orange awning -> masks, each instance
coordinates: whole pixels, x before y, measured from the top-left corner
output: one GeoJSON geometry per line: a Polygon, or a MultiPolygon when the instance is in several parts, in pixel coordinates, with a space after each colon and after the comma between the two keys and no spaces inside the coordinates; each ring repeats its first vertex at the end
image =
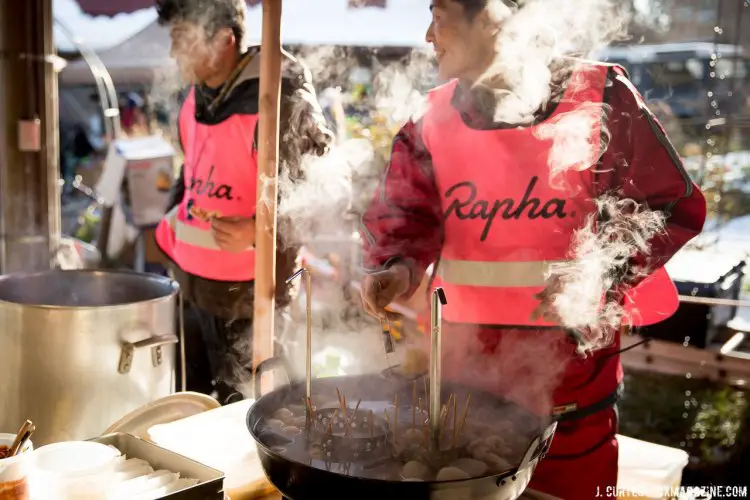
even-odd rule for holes
{"type": "MultiPolygon", "coordinates": [[[[131,13],[136,11],[153,7],[156,2],[153,0],[77,0],[83,12],[92,16],[107,16],[111,17],[121,13],[131,13]]],[[[349,0],[349,7],[355,8],[362,7],[378,7],[385,8],[388,0],[349,0]]],[[[251,6],[255,6],[260,4],[262,0],[246,0],[247,4],[251,6]]]]}

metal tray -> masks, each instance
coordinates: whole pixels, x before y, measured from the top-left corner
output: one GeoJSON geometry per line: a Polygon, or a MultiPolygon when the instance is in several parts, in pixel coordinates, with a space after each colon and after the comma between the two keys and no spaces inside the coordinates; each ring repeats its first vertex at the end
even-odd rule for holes
{"type": "Polygon", "coordinates": [[[176,473],[180,473],[181,477],[186,477],[200,480],[198,484],[168,495],[161,498],[173,500],[224,500],[225,496],[223,491],[224,473],[208,467],[181,455],[177,454],[137,437],[123,433],[115,433],[101,436],[91,440],[100,443],[113,446],[128,458],[138,458],[146,461],[155,469],[164,469],[176,473]]]}

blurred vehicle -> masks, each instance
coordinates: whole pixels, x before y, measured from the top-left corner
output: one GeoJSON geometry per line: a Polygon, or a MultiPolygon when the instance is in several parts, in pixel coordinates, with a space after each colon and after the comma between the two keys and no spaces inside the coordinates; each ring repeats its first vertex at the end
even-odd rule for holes
{"type": "Polygon", "coordinates": [[[594,58],[625,66],[634,84],[649,102],[664,101],[676,117],[682,119],[715,118],[719,109],[722,116],[743,113],[748,95],[744,85],[736,85],[732,93],[733,80],[743,82],[750,72],[750,60],[741,46],[703,42],[608,47],[595,53],[594,58]]]}

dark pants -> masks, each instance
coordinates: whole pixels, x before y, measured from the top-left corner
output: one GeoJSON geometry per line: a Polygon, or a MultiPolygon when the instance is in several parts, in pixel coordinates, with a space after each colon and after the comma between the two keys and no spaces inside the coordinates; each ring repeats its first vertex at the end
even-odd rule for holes
{"type": "MultiPolygon", "coordinates": [[[[186,390],[210,395],[223,404],[236,402],[252,395],[252,319],[227,320],[213,315],[192,305],[186,305],[184,314],[185,326],[186,390]]],[[[276,322],[283,328],[276,328],[283,333],[284,317],[278,313],[276,322]]],[[[275,344],[275,355],[283,355],[280,346],[275,344]]],[[[180,369],[178,355],[178,374],[180,369]]]]}
{"type": "Polygon", "coordinates": [[[230,321],[212,315],[193,306],[185,305],[185,346],[187,390],[210,395],[216,398],[220,403],[225,404],[243,399],[243,395],[250,395],[252,378],[252,320],[244,319],[230,321]]]}

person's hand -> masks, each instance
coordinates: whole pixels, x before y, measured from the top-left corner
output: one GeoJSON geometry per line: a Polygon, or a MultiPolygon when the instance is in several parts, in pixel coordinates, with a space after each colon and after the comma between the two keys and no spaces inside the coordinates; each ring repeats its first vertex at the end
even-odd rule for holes
{"type": "Polygon", "coordinates": [[[211,219],[211,225],[213,237],[217,245],[223,250],[229,252],[236,253],[244,251],[254,246],[256,230],[254,217],[222,217],[211,219]]]}
{"type": "Polygon", "coordinates": [[[560,318],[554,305],[554,301],[558,294],[562,291],[563,283],[559,277],[553,275],[548,281],[544,289],[540,292],[534,295],[534,298],[540,301],[539,305],[535,309],[531,315],[531,320],[542,320],[547,322],[559,324],[560,318]]]}
{"type": "Polygon", "coordinates": [[[371,274],[366,275],[363,281],[361,291],[364,309],[367,313],[380,318],[385,312],[385,307],[396,299],[404,294],[409,290],[411,273],[408,267],[403,264],[394,264],[387,269],[371,274]]]}

